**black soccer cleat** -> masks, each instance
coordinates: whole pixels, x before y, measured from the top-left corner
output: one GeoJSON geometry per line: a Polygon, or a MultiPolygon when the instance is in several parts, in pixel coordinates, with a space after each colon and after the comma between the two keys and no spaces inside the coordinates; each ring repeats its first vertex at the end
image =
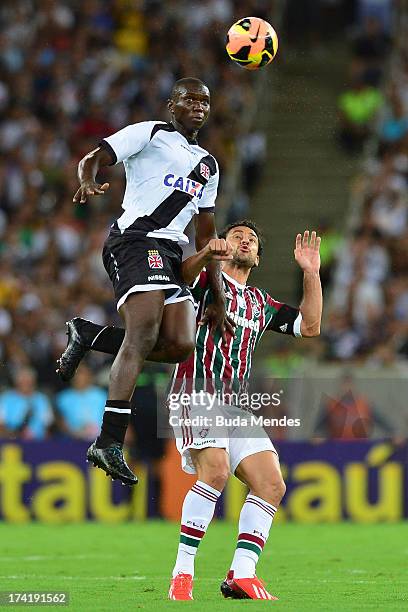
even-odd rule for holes
{"type": "Polygon", "coordinates": [[[224,598],[241,599],[242,599],[246,598],[244,594],[241,594],[236,591],[233,590],[226,580],[225,580],[221,583],[220,588],[220,590],[224,598]]]}
{"type": "Polygon", "coordinates": [[[221,583],[220,588],[220,590],[224,598],[235,598],[235,595],[231,587],[227,584],[226,580],[225,580],[221,583]]]}
{"type": "Polygon", "coordinates": [[[220,586],[220,590],[224,598],[241,599],[247,599],[248,597],[234,582],[234,571],[230,570],[227,575],[225,579],[220,586]]]}
{"type": "Polygon", "coordinates": [[[57,361],[57,373],[64,382],[66,382],[72,379],[80,363],[84,356],[90,348],[81,335],[79,322],[83,319],[76,317],[66,323],[68,340],[66,349],[65,350],[57,361]]]}
{"type": "Polygon", "coordinates": [[[105,448],[97,448],[95,441],[89,448],[87,452],[87,460],[93,463],[93,465],[105,471],[107,475],[111,476],[113,480],[118,479],[124,484],[131,486],[138,484],[138,479],[129,468],[124,458],[122,446],[118,443],[114,443],[105,448]]]}

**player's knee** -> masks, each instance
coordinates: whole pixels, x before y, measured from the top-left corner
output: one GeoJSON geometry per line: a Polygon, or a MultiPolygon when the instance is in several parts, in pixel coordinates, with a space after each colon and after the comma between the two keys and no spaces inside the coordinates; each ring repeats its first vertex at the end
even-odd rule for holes
{"type": "Polygon", "coordinates": [[[202,470],[201,478],[210,486],[220,491],[224,489],[229,477],[229,468],[226,461],[214,460],[208,463],[202,470]]]}
{"type": "Polygon", "coordinates": [[[159,331],[159,327],[155,322],[145,328],[141,334],[140,330],[135,331],[131,330],[126,333],[125,337],[120,350],[122,357],[133,361],[139,357],[145,358],[145,357],[152,349],[156,342],[159,331]]]}
{"type": "Polygon", "coordinates": [[[221,471],[216,471],[209,473],[206,479],[207,484],[217,490],[222,491],[225,487],[228,480],[228,476],[229,476],[228,472],[223,470],[219,470],[221,471]]]}
{"type": "Polygon", "coordinates": [[[195,348],[195,344],[194,340],[184,340],[186,341],[181,341],[174,344],[171,348],[171,355],[175,363],[186,361],[190,356],[193,352],[195,348]]]}
{"type": "Polygon", "coordinates": [[[278,506],[285,494],[286,490],[286,485],[281,475],[280,474],[273,477],[259,479],[255,487],[251,487],[252,492],[274,506],[278,506]]]}

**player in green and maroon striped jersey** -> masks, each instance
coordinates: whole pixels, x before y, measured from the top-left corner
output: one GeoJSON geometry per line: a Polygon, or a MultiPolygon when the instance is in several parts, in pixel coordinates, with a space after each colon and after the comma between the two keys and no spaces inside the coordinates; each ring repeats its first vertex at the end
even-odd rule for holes
{"type": "MultiPolygon", "coordinates": [[[[231,405],[230,396],[240,399],[240,393],[247,388],[254,351],[263,333],[270,330],[299,337],[319,335],[322,309],[322,294],[319,274],[320,262],[319,250],[320,241],[315,232],[296,235],[294,257],[304,273],[304,294],[300,308],[294,308],[273,299],[266,291],[246,285],[252,268],[259,265],[263,247],[257,227],[251,221],[241,221],[228,227],[222,235],[232,247],[232,259],[223,262],[222,269],[228,314],[235,324],[235,335],[230,334],[225,344],[218,332],[212,333],[203,314],[211,305],[211,293],[204,270],[199,275],[191,290],[199,303],[196,348],[191,358],[176,367],[169,398],[170,422],[174,429],[177,447],[182,457],[182,467],[186,472],[197,473],[198,480],[185,497],[182,511],[180,541],[169,592],[169,599],[192,599],[195,554],[213,516],[216,503],[231,473],[248,485],[249,491],[240,515],[237,545],[231,567],[221,589],[225,597],[260,599],[273,599],[255,573],[257,561],[267,539],[274,515],[285,492],[285,487],[276,450],[261,425],[246,427],[234,424],[234,416],[243,424],[249,413],[238,405],[231,405]],[[215,397],[222,398],[213,405],[210,399],[215,397]],[[224,425],[216,423],[219,416],[224,425]]],[[[200,257],[196,256],[184,261],[183,276],[189,283],[200,270],[200,257]]]]}
{"type": "MultiPolygon", "coordinates": [[[[182,273],[199,302],[196,350],[189,360],[176,367],[170,398],[181,393],[193,398],[193,392],[203,390],[212,398],[219,390],[241,392],[246,386],[250,372],[253,353],[264,331],[271,330],[299,337],[317,336],[320,332],[322,297],[319,273],[320,265],[320,241],[315,232],[296,235],[294,257],[304,274],[304,295],[299,309],[273,300],[267,292],[246,284],[252,268],[258,266],[262,252],[262,243],[259,231],[253,223],[245,220],[229,226],[222,235],[232,247],[232,259],[223,262],[222,269],[229,316],[235,323],[235,335],[230,334],[225,344],[215,330],[210,330],[204,310],[211,310],[211,296],[206,273],[201,271],[208,261],[225,251],[224,245],[208,247],[183,262],[182,273]]],[[[265,431],[259,425],[251,428],[246,438],[236,426],[212,428],[187,424],[190,417],[208,415],[208,405],[182,405],[183,422],[175,428],[177,446],[182,456],[183,469],[198,476],[197,481],[186,496],[183,504],[180,541],[169,594],[170,599],[192,599],[195,554],[212,518],[216,503],[229,477],[232,472],[249,487],[249,492],[240,514],[238,540],[231,568],[222,586],[222,593],[228,597],[259,599],[272,598],[255,574],[256,563],[267,539],[274,515],[285,491],[277,454],[265,431]]],[[[71,368],[73,372],[85,352],[90,349],[116,354],[123,340],[124,330],[107,326],[103,327],[81,319],[75,319],[76,341],[82,355],[71,368]]],[[[242,416],[244,410],[238,406],[217,406],[225,416],[242,416]]]]}

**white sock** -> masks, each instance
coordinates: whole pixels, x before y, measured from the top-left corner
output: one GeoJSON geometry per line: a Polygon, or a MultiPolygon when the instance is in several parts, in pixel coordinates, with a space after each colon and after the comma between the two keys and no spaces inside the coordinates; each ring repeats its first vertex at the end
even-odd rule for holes
{"type": "Polygon", "coordinates": [[[194,563],[199,544],[204,535],[213,516],[216,503],[221,493],[215,489],[203,482],[197,481],[187,494],[184,500],[182,511],[180,539],[176,561],[173,571],[173,578],[179,573],[182,573],[194,575],[194,563]]]}
{"type": "Polygon", "coordinates": [[[249,493],[245,501],[240,514],[239,523],[239,533],[236,549],[230,570],[234,570],[234,578],[247,578],[255,576],[257,563],[269,534],[270,528],[277,508],[260,498],[249,493]]]}

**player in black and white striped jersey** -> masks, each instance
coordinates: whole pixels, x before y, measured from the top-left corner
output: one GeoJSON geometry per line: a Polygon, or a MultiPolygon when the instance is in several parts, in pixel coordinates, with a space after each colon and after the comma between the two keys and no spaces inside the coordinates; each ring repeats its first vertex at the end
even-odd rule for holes
{"type": "MultiPolygon", "coordinates": [[[[168,104],[171,122],[149,121],[128,126],[101,141],[98,147],[83,158],[78,167],[80,187],[73,198],[74,202],[86,203],[87,197],[105,193],[110,185],[96,183],[97,172],[101,167],[123,162],[126,174],[126,188],[122,205],[124,212],[112,226],[103,250],[103,262],[113,284],[118,309],[125,323],[126,333],[120,350],[112,366],[108,393],[101,434],[88,450],[88,459],[112,476],[127,484],[135,484],[138,480],[124,461],[122,447],[130,415],[130,400],[139,374],[146,358],[175,363],[185,360],[195,348],[195,317],[191,294],[181,275],[181,245],[189,243],[184,231],[191,219],[195,217],[197,251],[201,250],[216,234],[214,215],[219,176],[217,163],[214,157],[197,144],[197,133],[206,121],[210,111],[210,93],[206,85],[192,77],[175,82],[168,104]]],[[[209,265],[210,281],[214,294],[214,302],[208,312],[213,326],[220,328],[223,335],[232,327],[225,313],[225,300],[218,261],[209,265]]],[[[68,346],[59,364],[62,375],[68,352],[75,349],[75,328],[71,325],[68,346]]],[[[221,240],[219,258],[230,258],[227,242],[221,240]]]]}

